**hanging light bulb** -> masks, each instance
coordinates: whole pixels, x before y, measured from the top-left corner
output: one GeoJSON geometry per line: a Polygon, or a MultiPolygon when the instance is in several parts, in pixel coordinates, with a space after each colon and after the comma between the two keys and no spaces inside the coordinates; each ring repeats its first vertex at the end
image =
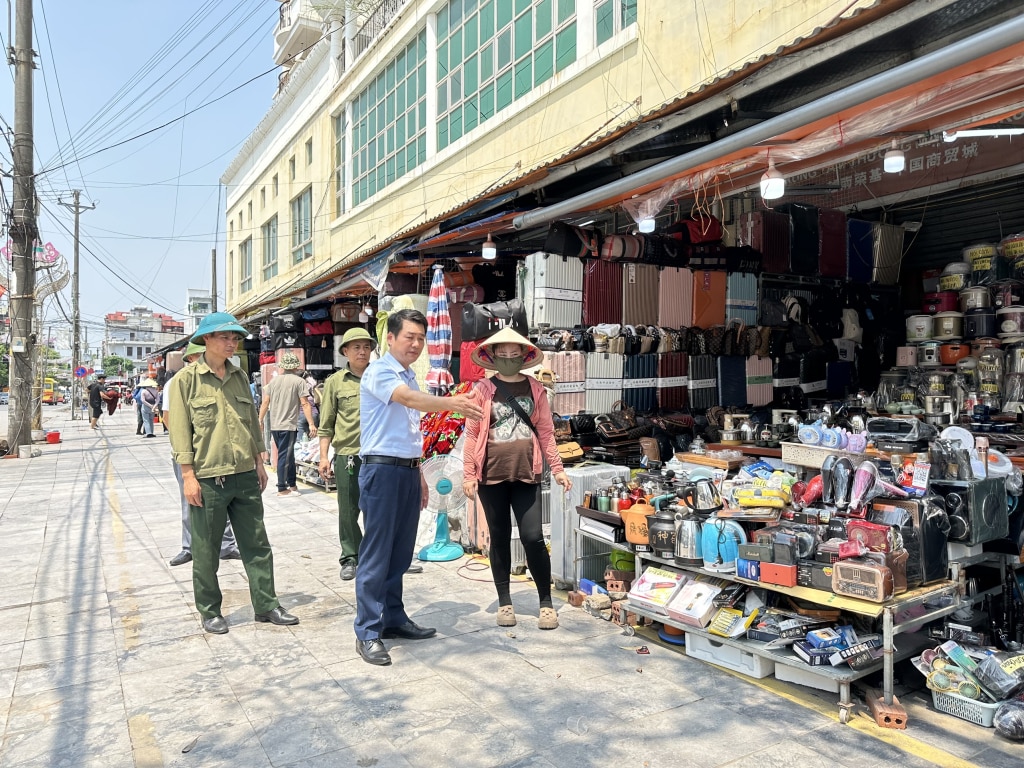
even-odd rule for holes
{"type": "Polygon", "coordinates": [[[374,315],[374,310],[372,306],[368,303],[366,303],[363,308],[363,313],[367,315],[367,317],[372,318],[374,315]]]}
{"type": "Polygon", "coordinates": [[[497,250],[495,242],[491,238],[490,234],[488,234],[487,238],[484,242],[482,248],[482,258],[486,260],[495,260],[497,255],[497,250]]]}
{"type": "Polygon", "coordinates": [[[896,138],[892,140],[891,148],[887,150],[884,156],[883,165],[884,171],[888,173],[901,173],[905,168],[906,164],[904,152],[898,146],[896,138]]]}
{"type": "Polygon", "coordinates": [[[647,234],[654,232],[656,227],[656,223],[654,217],[647,217],[638,222],[638,230],[640,233],[647,234]]]}
{"type": "Polygon", "coordinates": [[[357,319],[361,323],[367,323],[369,320],[369,316],[364,309],[359,312],[357,319]]]}
{"type": "Polygon", "coordinates": [[[774,160],[769,159],[767,171],[763,174],[760,180],[760,192],[763,199],[770,200],[781,198],[785,193],[785,178],[775,167],[774,160]]]}

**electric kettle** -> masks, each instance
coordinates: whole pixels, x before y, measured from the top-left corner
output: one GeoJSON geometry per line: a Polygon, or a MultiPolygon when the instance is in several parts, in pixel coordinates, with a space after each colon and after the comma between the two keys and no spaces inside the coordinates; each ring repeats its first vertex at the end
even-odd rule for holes
{"type": "Polygon", "coordinates": [[[739,544],[748,542],[745,532],[741,525],[733,519],[722,519],[713,516],[703,524],[701,531],[701,551],[705,570],[720,572],[735,572],[739,544]]]}
{"type": "Polygon", "coordinates": [[[704,564],[701,552],[701,522],[686,508],[679,505],[673,505],[669,508],[674,511],[675,531],[675,545],[674,560],[678,565],[689,566],[700,566],[704,564]]]}
{"type": "Polygon", "coordinates": [[[705,478],[700,478],[685,485],[677,494],[682,504],[690,509],[695,515],[707,516],[723,508],[722,499],[718,489],[712,480],[705,478]]]}

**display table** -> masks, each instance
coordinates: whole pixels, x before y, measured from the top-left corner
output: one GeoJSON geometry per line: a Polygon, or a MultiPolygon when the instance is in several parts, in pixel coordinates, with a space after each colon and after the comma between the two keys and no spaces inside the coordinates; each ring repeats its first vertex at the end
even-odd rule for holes
{"type": "Polygon", "coordinates": [[[311,462],[296,460],[296,478],[303,483],[320,489],[326,492],[332,492],[336,490],[336,482],[333,478],[325,481],[319,474],[319,466],[311,462]],[[316,480],[309,479],[308,470],[311,470],[316,480]]]}

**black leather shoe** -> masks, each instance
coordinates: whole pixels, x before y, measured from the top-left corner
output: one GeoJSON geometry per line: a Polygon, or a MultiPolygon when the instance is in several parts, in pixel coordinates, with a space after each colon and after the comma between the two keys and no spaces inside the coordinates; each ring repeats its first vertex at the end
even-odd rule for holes
{"type": "Polygon", "coordinates": [[[430,628],[422,627],[411,620],[398,627],[385,628],[381,636],[388,639],[395,638],[413,639],[414,640],[426,639],[436,634],[436,628],[430,628]]]}
{"type": "Polygon", "coordinates": [[[225,619],[221,616],[215,616],[203,620],[203,627],[206,632],[216,634],[225,634],[229,632],[229,627],[225,619]]]}
{"type": "Polygon", "coordinates": [[[299,619],[279,606],[269,612],[262,614],[256,614],[254,619],[258,622],[268,622],[279,626],[294,625],[299,624],[299,619]]]}
{"type": "Polygon", "coordinates": [[[183,550],[169,561],[169,565],[173,567],[181,565],[189,562],[193,559],[189,550],[183,550]]]}
{"type": "Polygon", "coordinates": [[[423,573],[423,566],[415,562],[410,564],[406,571],[407,574],[419,574],[423,573]]]}
{"type": "Polygon", "coordinates": [[[221,560],[241,560],[241,555],[239,549],[232,549],[226,553],[221,555],[221,560]]]}
{"type": "Polygon", "coordinates": [[[346,581],[354,579],[356,575],[356,563],[348,562],[341,566],[340,575],[341,580],[346,581]]]}
{"type": "Polygon", "coordinates": [[[379,638],[369,640],[357,640],[356,645],[357,651],[364,661],[370,664],[380,666],[390,665],[392,661],[390,656],[384,645],[379,638]]]}

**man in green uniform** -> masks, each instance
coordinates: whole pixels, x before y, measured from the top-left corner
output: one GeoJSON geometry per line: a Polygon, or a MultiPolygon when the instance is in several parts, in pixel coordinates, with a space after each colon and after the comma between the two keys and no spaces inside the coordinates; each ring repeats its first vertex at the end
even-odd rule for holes
{"type": "Polygon", "coordinates": [[[320,432],[320,473],[326,479],[332,475],[336,478],[338,507],[340,552],[340,578],[347,581],[355,578],[359,547],[362,540],[362,533],[358,523],[359,509],[358,475],[361,462],[359,455],[360,443],[360,380],[369,363],[375,344],[369,333],[363,328],[352,328],[343,335],[340,351],[348,361],[348,366],[331,375],[325,382],[321,403],[320,432]],[[333,470],[328,455],[332,444],[334,449],[333,470]]]}
{"type": "Polygon", "coordinates": [[[220,545],[227,521],[231,522],[248,580],[256,621],[284,625],[298,624],[298,618],[281,609],[274,586],[273,557],[263,520],[262,493],[269,481],[262,460],[264,446],[258,418],[246,375],[229,361],[247,332],[230,313],[217,312],[204,317],[191,341],[206,348],[203,356],[170,380],[171,413],[170,436],[174,459],[181,466],[184,492],[191,509],[194,602],[207,632],[224,634],[229,628],[221,613],[222,595],[217,578],[220,545]]]}

